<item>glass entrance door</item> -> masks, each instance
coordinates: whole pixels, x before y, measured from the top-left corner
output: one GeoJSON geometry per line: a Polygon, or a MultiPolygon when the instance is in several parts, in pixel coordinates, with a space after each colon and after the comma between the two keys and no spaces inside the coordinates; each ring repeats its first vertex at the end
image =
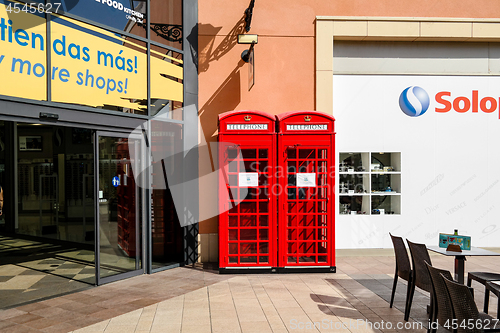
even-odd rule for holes
{"type": "Polygon", "coordinates": [[[140,204],[142,196],[140,188],[136,184],[135,174],[140,170],[142,160],[142,138],[124,134],[120,135],[106,132],[96,132],[97,175],[96,179],[97,197],[96,217],[98,215],[96,254],[97,284],[101,284],[143,273],[143,254],[142,229],[143,225],[140,204]]]}

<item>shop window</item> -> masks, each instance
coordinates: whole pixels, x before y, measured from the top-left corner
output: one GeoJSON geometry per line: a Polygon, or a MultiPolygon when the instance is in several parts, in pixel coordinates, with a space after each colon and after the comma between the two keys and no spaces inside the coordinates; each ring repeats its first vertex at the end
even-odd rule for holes
{"type": "Polygon", "coordinates": [[[183,114],[182,110],[183,102],[183,59],[182,54],[152,45],[151,48],[151,83],[150,87],[151,91],[151,115],[155,115],[160,114],[164,117],[170,119],[183,120],[183,114]]]}
{"type": "Polygon", "coordinates": [[[397,152],[371,152],[364,153],[348,152],[346,153],[340,153],[339,176],[339,214],[342,215],[401,215],[401,153],[397,152]]]}
{"type": "Polygon", "coordinates": [[[162,44],[179,49],[182,49],[182,41],[184,33],[185,33],[182,28],[182,0],[151,0],[150,4],[151,8],[150,13],[150,18],[151,40],[155,41],[162,44]]]}
{"type": "Polygon", "coordinates": [[[55,17],[51,25],[51,32],[52,46],[51,53],[52,101],[57,102],[80,105],[120,112],[147,115],[147,46],[144,42],[128,37],[121,36],[68,18],[55,17]]]}
{"type": "Polygon", "coordinates": [[[29,7],[23,3],[4,1],[0,1],[0,15],[5,26],[0,39],[0,43],[2,51],[0,55],[0,61],[2,68],[2,84],[0,87],[0,95],[31,99],[39,101],[43,101],[47,100],[47,70],[46,43],[47,35],[45,13],[39,11],[35,4],[29,7]],[[6,32],[11,31],[12,35],[6,32]]]}
{"type": "Polygon", "coordinates": [[[118,0],[94,0],[90,1],[68,0],[51,0],[55,8],[60,4],[58,12],[62,12],[67,13],[117,29],[137,35],[144,38],[147,36],[145,30],[147,15],[146,7],[148,2],[144,1],[118,0]]]}

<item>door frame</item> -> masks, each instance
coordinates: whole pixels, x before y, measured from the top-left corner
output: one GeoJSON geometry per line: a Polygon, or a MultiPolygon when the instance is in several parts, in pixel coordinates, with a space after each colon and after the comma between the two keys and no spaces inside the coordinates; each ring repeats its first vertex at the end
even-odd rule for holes
{"type": "MultiPolygon", "coordinates": [[[[228,141],[219,142],[219,151],[218,158],[219,164],[218,177],[219,215],[219,272],[232,271],[239,268],[266,269],[272,270],[278,266],[278,245],[277,212],[277,196],[274,192],[277,181],[274,176],[277,171],[276,147],[275,134],[254,136],[253,140],[244,139],[243,137],[239,140],[233,136],[227,135],[228,141]],[[267,242],[258,236],[254,239],[241,239],[242,228],[240,222],[242,218],[247,215],[238,209],[237,215],[238,219],[238,227],[231,228],[238,231],[237,241],[232,243],[238,245],[237,263],[229,263],[229,212],[231,208],[231,202],[235,202],[237,206],[245,202],[256,203],[256,212],[247,214],[251,216],[255,215],[256,223],[254,227],[258,235],[263,228],[260,224],[260,216],[266,215],[260,212],[259,204],[263,202],[259,195],[254,199],[241,199],[238,194],[236,199],[232,198],[229,179],[228,152],[231,148],[237,150],[238,173],[243,172],[255,172],[251,170],[246,170],[244,164],[249,160],[254,160],[259,163],[258,172],[259,184],[256,188],[265,192],[266,187],[260,184],[261,175],[267,175],[267,185],[268,195],[267,199],[268,209],[267,215],[268,221],[268,237],[267,241],[268,247],[268,253],[260,253],[260,245],[267,242]],[[258,249],[257,253],[245,255],[259,258],[254,262],[247,262],[241,263],[240,259],[245,256],[240,253],[240,245],[255,241],[258,249]],[[256,158],[243,159],[242,150],[256,150],[256,158]],[[261,172],[260,165],[265,160],[268,164],[268,172],[261,172]],[[267,159],[260,158],[258,151],[264,149],[268,151],[267,159]],[[268,256],[268,261],[263,263],[259,262],[261,256],[268,256]]],[[[240,194],[240,189],[246,187],[237,185],[234,189],[240,194]]]]}
{"type": "MultiPolygon", "coordinates": [[[[319,269],[326,268],[326,272],[332,271],[330,268],[335,266],[335,249],[334,245],[335,241],[334,199],[334,191],[335,183],[333,178],[329,177],[329,169],[335,166],[334,161],[334,153],[335,149],[334,144],[331,144],[330,135],[314,135],[306,136],[300,135],[283,135],[278,144],[278,156],[277,167],[282,167],[286,175],[288,175],[288,159],[287,148],[293,148],[297,150],[296,161],[300,161],[298,149],[313,149],[317,151],[324,148],[328,154],[326,159],[328,163],[326,174],[327,184],[326,203],[327,211],[326,215],[327,221],[327,245],[326,262],[320,263],[317,262],[320,255],[316,250],[316,263],[302,262],[288,263],[288,255],[293,255],[293,253],[288,253],[287,246],[288,246],[287,225],[288,225],[287,216],[290,214],[287,207],[289,203],[287,185],[288,187],[288,177],[282,177],[279,181],[283,190],[279,197],[280,202],[278,207],[279,222],[278,220],[279,230],[278,243],[279,251],[278,264],[280,268],[297,270],[301,268],[310,269],[319,269]],[[302,144],[293,144],[298,140],[302,139],[302,144]]],[[[297,162],[297,167],[296,174],[300,170],[297,162]]],[[[314,216],[318,217],[320,213],[316,212],[314,216]]],[[[318,190],[318,182],[314,188],[318,190]]],[[[318,154],[314,160],[318,161],[318,154]]],[[[315,230],[320,230],[316,225],[315,230]]],[[[320,240],[315,242],[319,244],[320,240]]],[[[317,168],[315,173],[318,174],[317,168]]],[[[298,189],[300,187],[294,186],[298,189]]],[[[296,251],[299,252],[297,247],[296,251]]]]}
{"type": "MultiPolygon", "coordinates": [[[[134,270],[102,278],[100,275],[100,266],[101,262],[100,249],[100,226],[99,203],[99,137],[110,137],[121,138],[125,137],[139,140],[141,162],[142,167],[145,162],[145,155],[146,147],[144,137],[138,134],[130,132],[124,132],[104,131],[96,130],[94,133],[94,185],[95,211],[95,269],[96,285],[100,285],[116,281],[143,274],[146,272],[146,243],[145,234],[147,222],[146,217],[144,210],[145,189],[138,185],[137,183],[147,184],[144,181],[136,182],[136,193],[135,199],[136,215],[136,249],[143,267],[138,267],[138,263],[136,258],[136,269],[134,270]],[[142,224],[139,223],[142,216],[142,224]]],[[[145,177],[146,173],[144,171],[141,177],[145,177]]]]}

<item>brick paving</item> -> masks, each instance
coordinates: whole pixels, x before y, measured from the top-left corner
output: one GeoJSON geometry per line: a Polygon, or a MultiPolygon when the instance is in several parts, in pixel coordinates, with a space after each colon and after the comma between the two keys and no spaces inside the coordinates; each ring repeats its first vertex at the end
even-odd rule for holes
{"type": "MultiPolygon", "coordinates": [[[[394,308],[388,308],[394,270],[394,258],[392,250],[339,250],[337,258],[337,273],[323,274],[285,274],[219,275],[216,271],[198,268],[178,268],[151,275],[144,275],[59,297],[6,310],[0,311],[0,332],[122,332],[310,332],[426,332],[425,328],[414,327],[399,329],[395,326],[403,321],[403,316],[406,287],[404,283],[399,282],[394,308]]],[[[429,299],[428,293],[416,290],[409,325],[426,324],[426,309],[429,299]]],[[[500,257],[475,257],[467,259],[466,270],[500,272],[497,268],[500,257]]],[[[431,253],[434,266],[453,271],[453,259],[431,253]]],[[[484,294],[484,287],[474,283],[476,300],[481,310],[484,294]]],[[[490,314],[496,317],[496,307],[492,305],[490,314]]],[[[496,296],[491,296],[490,304],[496,304],[496,296]]]]}

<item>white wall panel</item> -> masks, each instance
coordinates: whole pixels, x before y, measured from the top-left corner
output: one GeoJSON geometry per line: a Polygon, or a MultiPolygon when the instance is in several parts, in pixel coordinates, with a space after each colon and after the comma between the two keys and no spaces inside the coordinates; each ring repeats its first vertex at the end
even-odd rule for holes
{"type": "Polygon", "coordinates": [[[490,74],[500,74],[500,44],[496,43],[444,42],[372,42],[334,41],[334,53],[333,66],[334,73],[343,74],[437,74],[450,75],[473,74],[477,75],[490,74]]]}
{"type": "Polygon", "coordinates": [[[333,114],[336,119],[336,152],[401,152],[401,215],[339,215],[337,195],[336,236],[337,248],[355,248],[392,247],[388,233],[392,232],[416,242],[438,245],[438,232],[452,233],[454,229],[459,229],[459,233],[472,236],[472,246],[500,247],[500,161],[500,116],[499,105],[493,113],[467,111],[461,114],[453,110],[446,113],[437,113],[435,109],[443,106],[436,102],[436,93],[448,90],[452,95],[448,101],[462,95],[472,100],[472,91],[477,89],[480,101],[483,97],[493,97],[500,106],[500,76],[379,75],[333,75],[333,114]],[[409,117],[402,112],[399,106],[399,98],[402,91],[408,87],[417,85],[423,88],[428,93],[431,103],[426,113],[418,117],[409,117]]]}

